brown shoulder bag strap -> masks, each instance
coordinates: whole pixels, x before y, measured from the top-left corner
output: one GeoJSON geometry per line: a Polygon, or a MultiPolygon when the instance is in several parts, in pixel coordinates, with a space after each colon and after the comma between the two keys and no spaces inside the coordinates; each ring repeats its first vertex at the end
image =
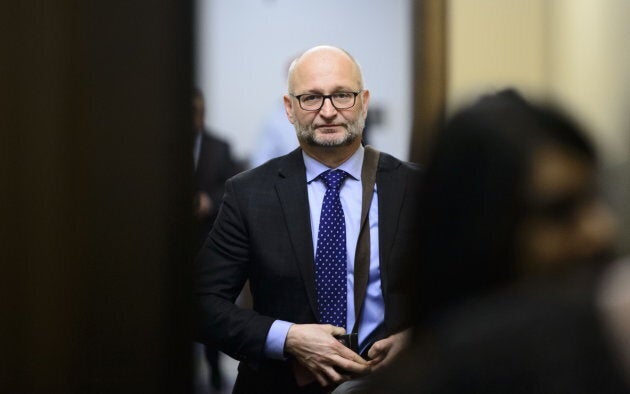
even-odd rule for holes
{"type": "Polygon", "coordinates": [[[377,170],[380,152],[368,145],[365,148],[361,177],[362,187],[362,203],[360,229],[355,256],[354,267],[354,299],[355,323],[352,332],[354,333],[358,332],[359,321],[365,296],[368,281],[370,260],[370,239],[369,212],[373,196],[377,170]]]}

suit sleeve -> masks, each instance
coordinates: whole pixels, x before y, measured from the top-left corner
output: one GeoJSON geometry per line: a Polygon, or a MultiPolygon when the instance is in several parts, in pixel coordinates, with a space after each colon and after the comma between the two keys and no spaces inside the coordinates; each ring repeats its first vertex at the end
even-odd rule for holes
{"type": "Polygon", "coordinates": [[[248,230],[244,214],[238,200],[238,193],[235,193],[233,180],[228,179],[223,203],[214,226],[195,263],[196,271],[195,297],[197,302],[197,334],[201,342],[213,344],[230,356],[242,361],[256,361],[262,359],[264,346],[267,334],[274,320],[272,317],[263,316],[252,310],[240,308],[234,304],[248,277],[250,260],[248,230]]]}

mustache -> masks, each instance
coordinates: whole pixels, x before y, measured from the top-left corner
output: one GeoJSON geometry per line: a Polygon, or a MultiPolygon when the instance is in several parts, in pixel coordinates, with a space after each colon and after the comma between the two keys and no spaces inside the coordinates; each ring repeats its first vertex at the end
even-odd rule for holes
{"type": "Polygon", "coordinates": [[[315,124],[311,127],[313,127],[313,129],[319,128],[334,127],[340,126],[345,128],[346,130],[348,127],[347,123],[335,123],[333,124],[315,124]]]}

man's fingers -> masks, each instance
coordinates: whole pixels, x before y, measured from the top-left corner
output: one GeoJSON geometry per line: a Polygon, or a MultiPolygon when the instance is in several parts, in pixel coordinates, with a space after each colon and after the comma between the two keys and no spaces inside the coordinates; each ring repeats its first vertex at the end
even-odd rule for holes
{"type": "Polygon", "coordinates": [[[361,365],[368,365],[368,362],[359,355],[353,351],[346,347],[340,344],[340,346],[338,349],[338,353],[342,358],[353,361],[354,362],[361,365]]]}
{"type": "Polygon", "coordinates": [[[324,387],[332,386],[336,386],[350,379],[350,377],[346,375],[340,373],[330,366],[327,366],[322,368],[320,372],[316,374],[316,378],[321,386],[324,387]]]}
{"type": "Polygon", "coordinates": [[[360,356],[337,341],[334,336],[342,335],[346,332],[344,328],[330,325],[304,325],[294,324],[289,329],[285,345],[287,353],[293,355],[299,363],[311,371],[320,385],[324,387],[331,385],[337,385],[349,379],[349,375],[353,376],[367,374],[370,370],[370,364],[360,356]]]}
{"type": "Polygon", "coordinates": [[[344,329],[346,328],[329,325],[329,326],[331,330],[331,334],[334,336],[342,335],[346,334],[346,330],[344,329]]]}
{"type": "Polygon", "coordinates": [[[352,359],[345,358],[341,356],[334,356],[333,359],[334,362],[337,367],[342,369],[353,374],[361,375],[365,374],[369,371],[370,367],[367,361],[366,361],[359,356],[358,357],[361,362],[357,362],[352,359]]]}
{"type": "Polygon", "coordinates": [[[316,379],[320,385],[320,386],[325,387],[329,385],[329,383],[324,375],[317,373],[318,374],[314,374],[316,379]]]}
{"type": "Polygon", "coordinates": [[[373,344],[368,352],[368,357],[371,359],[375,359],[381,357],[381,358],[385,356],[387,354],[387,350],[391,347],[391,342],[390,340],[389,342],[387,337],[386,339],[380,340],[376,342],[373,344]]]}
{"type": "Polygon", "coordinates": [[[379,347],[375,346],[372,346],[368,352],[367,357],[372,360],[379,358],[382,354],[382,350],[379,347]]]}
{"type": "Polygon", "coordinates": [[[385,359],[385,354],[381,353],[374,356],[375,357],[370,357],[370,361],[369,362],[371,366],[373,366],[379,363],[385,359]]]}

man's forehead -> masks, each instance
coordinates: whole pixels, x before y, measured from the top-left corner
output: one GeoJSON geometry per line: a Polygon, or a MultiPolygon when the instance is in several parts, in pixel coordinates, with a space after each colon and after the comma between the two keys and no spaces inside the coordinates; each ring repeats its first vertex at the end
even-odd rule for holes
{"type": "Polygon", "coordinates": [[[316,81],[329,85],[334,82],[339,84],[346,88],[350,86],[353,90],[361,86],[361,72],[358,65],[347,52],[335,47],[323,46],[310,49],[302,54],[293,65],[289,81],[293,89],[298,89],[303,87],[297,85],[309,84],[316,81]]]}
{"type": "Polygon", "coordinates": [[[300,59],[293,70],[292,80],[295,89],[307,88],[310,89],[333,89],[337,88],[344,89],[356,89],[360,83],[360,77],[358,68],[354,62],[343,52],[332,53],[327,51],[323,53],[310,53],[306,56],[300,59]]]}
{"type": "Polygon", "coordinates": [[[297,61],[296,66],[296,70],[305,69],[322,68],[320,69],[337,68],[341,68],[347,70],[350,72],[356,71],[356,64],[348,54],[336,48],[323,48],[314,50],[308,51],[301,56],[297,61]]]}

